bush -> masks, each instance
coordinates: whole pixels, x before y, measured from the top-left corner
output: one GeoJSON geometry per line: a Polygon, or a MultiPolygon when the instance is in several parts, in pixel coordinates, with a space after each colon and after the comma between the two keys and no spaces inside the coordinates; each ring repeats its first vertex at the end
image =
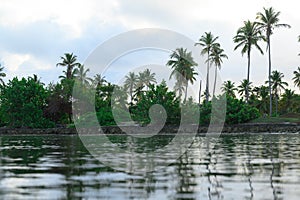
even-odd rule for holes
{"type": "Polygon", "coordinates": [[[46,101],[48,94],[44,88],[42,84],[32,78],[27,79],[23,78],[20,80],[13,78],[6,86],[2,88],[1,93],[1,112],[4,119],[5,123],[12,127],[18,127],[41,128],[54,127],[54,123],[47,119],[43,115],[43,110],[46,105],[46,101]]]}
{"type": "MultiPolygon", "coordinates": [[[[226,112],[225,123],[228,124],[234,124],[245,123],[257,118],[260,116],[259,110],[249,105],[243,101],[232,97],[227,97],[226,108],[226,112]]],[[[211,114],[212,104],[213,103],[209,102],[208,103],[204,103],[201,105],[200,112],[200,125],[209,125],[209,124],[211,120],[211,114]]],[[[221,109],[217,107],[225,104],[217,104],[216,106],[216,110],[221,109]]],[[[215,101],[219,101],[221,97],[220,97],[215,101]]],[[[221,116],[216,116],[218,117],[222,116],[220,115],[221,116]]]]}

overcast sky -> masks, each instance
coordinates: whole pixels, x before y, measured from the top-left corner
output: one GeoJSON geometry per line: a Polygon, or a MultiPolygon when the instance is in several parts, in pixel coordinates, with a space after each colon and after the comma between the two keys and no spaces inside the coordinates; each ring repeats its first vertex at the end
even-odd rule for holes
{"type": "MultiPolygon", "coordinates": [[[[243,20],[255,20],[256,13],[262,11],[264,7],[272,7],[276,10],[281,12],[280,19],[282,23],[287,23],[291,25],[292,29],[277,29],[272,36],[272,52],[273,68],[285,73],[285,80],[293,86],[291,80],[294,71],[300,65],[300,57],[296,55],[300,52],[300,45],[297,41],[297,37],[300,33],[300,18],[298,1],[286,0],[191,0],[184,1],[180,0],[114,0],[106,1],[102,0],[68,1],[55,0],[49,1],[43,0],[1,0],[0,7],[0,62],[5,68],[7,75],[6,81],[15,76],[28,76],[34,73],[41,77],[42,82],[56,81],[63,68],[56,67],[56,63],[60,61],[60,57],[66,52],[73,52],[78,56],[78,60],[83,62],[96,47],[112,37],[124,32],[140,28],[159,28],[172,30],[185,35],[196,42],[205,31],[210,31],[217,36],[229,59],[224,61],[221,71],[221,76],[223,80],[231,79],[239,84],[240,80],[246,77],[246,69],[247,61],[246,56],[242,57],[239,50],[233,51],[235,44],[231,41],[238,28],[243,25],[243,20]]],[[[253,54],[251,73],[251,79],[256,86],[262,83],[267,79],[267,56],[259,55],[257,51],[253,50],[253,54]]],[[[109,81],[114,77],[107,77],[109,81]]],[[[265,44],[260,45],[265,49],[265,44]]]]}

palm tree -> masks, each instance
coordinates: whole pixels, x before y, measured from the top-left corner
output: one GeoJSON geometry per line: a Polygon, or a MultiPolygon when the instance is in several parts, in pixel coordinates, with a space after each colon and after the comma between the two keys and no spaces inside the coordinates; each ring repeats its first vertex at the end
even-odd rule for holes
{"type": "Polygon", "coordinates": [[[0,78],[1,86],[5,86],[5,82],[4,82],[3,78],[6,77],[6,73],[4,71],[3,73],[4,67],[1,66],[1,63],[0,65],[0,78]]]}
{"type": "Polygon", "coordinates": [[[128,91],[131,99],[131,105],[133,101],[133,93],[137,86],[138,76],[133,72],[129,72],[129,74],[125,76],[125,80],[124,85],[125,90],[128,91]]]}
{"type": "Polygon", "coordinates": [[[285,112],[289,113],[291,110],[293,104],[293,100],[295,96],[295,92],[289,89],[285,89],[285,93],[283,94],[282,95],[282,102],[284,105],[283,104],[285,111],[285,112]]]}
{"type": "Polygon", "coordinates": [[[276,107],[276,114],[277,116],[278,108],[278,102],[279,94],[281,91],[281,89],[285,89],[285,86],[288,86],[288,83],[283,81],[282,80],[283,76],[284,77],[283,73],[280,72],[276,70],[272,72],[271,77],[271,82],[267,81],[265,82],[270,84],[272,88],[271,88],[274,92],[276,107]]]}
{"type": "MultiPolygon", "coordinates": [[[[195,71],[194,66],[198,66],[197,65],[194,60],[191,52],[187,52],[187,49],[179,48],[177,48],[170,56],[170,60],[168,61],[166,65],[171,67],[173,70],[170,76],[170,79],[174,76],[177,82],[176,84],[176,88],[186,87],[185,88],[185,96],[184,101],[186,101],[188,84],[190,81],[193,85],[193,81],[195,80],[195,75],[198,75],[195,71]]],[[[182,95],[182,91],[180,88],[179,92],[179,97],[183,96],[182,95]]]]}
{"type": "MultiPolygon", "coordinates": [[[[258,24],[255,22],[250,22],[249,20],[244,22],[244,26],[238,29],[237,34],[233,39],[234,43],[238,43],[236,47],[233,49],[235,50],[240,47],[242,47],[241,54],[242,52],[242,56],[246,53],[247,53],[248,65],[247,76],[247,80],[249,84],[250,81],[250,64],[251,50],[252,46],[256,47],[260,52],[262,54],[264,53],[258,44],[258,41],[265,38],[261,35],[261,31],[258,28],[258,24]]],[[[248,102],[249,94],[248,88],[246,88],[246,102],[248,102]]]]}
{"type": "Polygon", "coordinates": [[[290,25],[286,24],[280,24],[279,22],[279,18],[280,12],[276,12],[272,7],[268,8],[269,9],[264,8],[264,12],[263,13],[259,12],[257,15],[258,23],[260,29],[266,32],[266,38],[267,46],[269,61],[269,77],[268,75],[269,83],[269,89],[270,107],[269,114],[271,117],[272,113],[272,94],[271,77],[271,73],[272,69],[271,64],[271,43],[270,38],[273,33],[273,31],[275,28],[284,27],[290,28],[290,25]]]}
{"type": "Polygon", "coordinates": [[[216,85],[217,77],[217,72],[218,68],[219,70],[221,69],[221,65],[223,62],[222,58],[224,58],[228,59],[227,55],[223,53],[225,51],[218,46],[220,45],[214,45],[211,52],[210,56],[209,60],[210,58],[211,63],[214,63],[215,65],[215,76],[214,80],[213,95],[214,98],[215,94],[216,85]]]}
{"type": "Polygon", "coordinates": [[[151,73],[151,70],[149,69],[147,69],[142,72],[139,72],[138,81],[138,85],[141,86],[143,85],[147,87],[147,91],[151,83],[156,83],[155,73],[151,73]]]}
{"type": "MultiPolygon", "coordinates": [[[[298,42],[300,42],[300,34],[298,37],[298,42]]],[[[297,55],[300,56],[300,53],[297,55]]]]}
{"type": "Polygon", "coordinates": [[[235,98],[235,92],[237,89],[235,86],[234,82],[233,82],[229,80],[227,82],[226,80],[223,84],[222,88],[221,88],[224,93],[228,96],[235,98]]]}
{"type": "Polygon", "coordinates": [[[265,114],[266,113],[268,112],[268,94],[269,94],[268,90],[269,90],[267,86],[261,85],[263,86],[257,87],[256,87],[252,90],[256,92],[256,94],[259,98],[260,99],[256,106],[261,112],[265,114]]]}
{"type": "Polygon", "coordinates": [[[201,52],[201,55],[207,54],[207,67],[206,84],[206,104],[209,100],[209,77],[210,61],[209,57],[211,53],[213,46],[219,46],[219,44],[215,42],[218,38],[219,37],[214,37],[212,33],[210,32],[205,32],[201,37],[199,40],[199,42],[195,43],[195,46],[198,45],[202,46],[203,48],[201,52]]]}
{"type": "Polygon", "coordinates": [[[106,81],[105,76],[103,76],[100,74],[96,74],[94,77],[93,83],[96,88],[100,87],[106,83],[107,83],[107,79],[106,81]]]}
{"type": "Polygon", "coordinates": [[[68,54],[70,53],[65,53],[63,58],[62,56],[61,58],[62,62],[61,63],[57,63],[56,67],[57,66],[60,66],[67,67],[67,69],[65,73],[66,75],[66,79],[71,79],[73,78],[72,74],[75,67],[80,65],[81,64],[77,62],[77,56],[75,55],[72,54],[74,53],[68,54]]]}
{"type": "Polygon", "coordinates": [[[292,80],[294,81],[295,86],[299,87],[300,89],[300,67],[298,67],[298,69],[293,72],[294,76],[292,80]]]}
{"type": "Polygon", "coordinates": [[[238,87],[238,91],[239,95],[244,96],[245,96],[245,98],[246,100],[248,96],[246,96],[250,94],[248,93],[251,93],[252,89],[252,85],[251,87],[252,82],[248,82],[248,80],[247,79],[243,79],[241,82],[241,83],[238,87]]]}
{"type": "Polygon", "coordinates": [[[78,67],[79,68],[74,69],[74,74],[77,79],[81,85],[87,85],[85,86],[91,85],[89,84],[93,81],[92,78],[88,77],[87,76],[88,71],[89,73],[89,69],[85,69],[84,67],[85,66],[80,64],[78,67]]]}

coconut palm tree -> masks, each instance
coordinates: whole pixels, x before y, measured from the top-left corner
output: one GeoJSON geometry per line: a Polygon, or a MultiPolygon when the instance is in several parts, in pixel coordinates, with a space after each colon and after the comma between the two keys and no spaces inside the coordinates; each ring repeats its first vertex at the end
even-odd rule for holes
{"type": "Polygon", "coordinates": [[[241,82],[241,83],[238,87],[238,91],[239,95],[246,97],[244,98],[246,99],[248,94],[252,92],[252,85],[251,87],[252,82],[248,82],[248,80],[247,79],[243,79],[241,82]]]}
{"type": "Polygon", "coordinates": [[[294,81],[295,86],[299,87],[300,89],[300,67],[298,67],[298,69],[293,72],[294,76],[292,80],[294,81]]]}
{"type": "Polygon", "coordinates": [[[269,114],[271,117],[272,113],[272,95],[271,76],[272,67],[271,64],[271,35],[273,34],[273,30],[276,28],[283,27],[290,28],[290,25],[286,24],[280,24],[279,22],[279,18],[280,12],[276,12],[272,7],[268,8],[269,9],[264,8],[264,11],[257,14],[257,18],[259,21],[255,23],[257,23],[260,29],[266,33],[266,38],[268,54],[269,62],[269,72],[268,77],[269,81],[269,89],[270,107],[269,114]]]}
{"type": "Polygon", "coordinates": [[[210,62],[214,64],[215,66],[215,75],[214,80],[213,95],[214,98],[215,94],[216,86],[217,76],[217,72],[218,68],[219,70],[221,69],[221,65],[223,62],[222,58],[224,58],[228,59],[227,55],[223,53],[224,51],[225,50],[221,49],[219,45],[214,45],[211,52],[210,57],[210,62]]]}
{"type": "MultiPolygon", "coordinates": [[[[250,22],[249,20],[244,22],[244,26],[238,29],[237,34],[233,39],[234,43],[237,43],[237,46],[233,49],[235,50],[241,47],[242,48],[241,52],[243,56],[246,52],[247,54],[248,63],[247,74],[247,78],[248,84],[250,81],[250,61],[252,46],[256,47],[260,52],[262,54],[264,53],[258,44],[258,41],[264,39],[264,38],[261,34],[260,28],[259,30],[258,28],[258,24],[255,22],[250,22]]],[[[248,88],[246,88],[246,102],[248,102],[249,94],[248,88]]]]}
{"type": "MultiPolygon", "coordinates": [[[[170,76],[170,80],[174,76],[177,82],[176,84],[176,88],[180,88],[184,85],[185,89],[185,96],[184,100],[186,100],[187,94],[188,83],[191,82],[192,84],[195,79],[195,75],[198,75],[195,71],[194,66],[198,66],[197,65],[194,60],[191,52],[187,52],[187,49],[179,48],[177,48],[170,56],[170,60],[168,61],[166,65],[171,67],[173,70],[170,76]]],[[[180,89],[179,92],[179,97],[183,96],[182,95],[182,90],[180,89]]]]}
{"type": "Polygon", "coordinates": [[[236,97],[235,95],[235,91],[238,89],[235,87],[235,83],[229,80],[227,82],[226,80],[223,84],[222,89],[221,87],[222,91],[223,92],[228,96],[235,98],[236,97]]]}
{"type": "Polygon", "coordinates": [[[285,86],[288,86],[288,83],[283,81],[282,80],[283,76],[284,77],[283,73],[280,72],[276,70],[272,72],[271,77],[271,83],[268,81],[265,82],[270,84],[274,93],[276,106],[276,114],[277,116],[278,108],[278,103],[279,95],[281,91],[281,89],[285,89],[285,86]]]}
{"type": "Polygon", "coordinates": [[[155,73],[151,73],[151,70],[149,69],[144,70],[143,72],[139,72],[138,79],[138,85],[141,86],[146,86],[147,91],[151,83],[156,83],[155,73]]]}
{"type": "Polygon", "coordinates": [[[86,86],[90,85],[91,82],[92,84],[93,79],[89,77],[87,77],[87,73],[89,72],[89,69],[85,69],[84,65],[79,64],[78,68],[74,69],[74,74],[77,79],[81,85],[85,85],[86,86]]]}
{"type": "Polygon", "coordinates": [[[210,32],[205,32],[204,35],[202,35],[198,42],[195,43],[195,46],[199,45],[203,48],[201,52],[201,55],[207,55],[207,66],[206,83],[206,104],[209,100],[209,75],[210,63],[210,59],[209,59],[213,46],[221,46],[215,41],[219,38],[218,37],[214,37],[212,33],[210,32]]]}
{"type": "Polygon", "coordinates": [[[63,58],[62,56],[61,58],[62,62],[56,64],[58,65],[55,66],[60,66],[67,67],[67,69],[65,73],[66,75],[66,79],[71,79],[74,77],[72,76],[73,70],[74,68],[79,66],[81,64],[77,62],[77,56],[72,53],[71,54],[69,53],[65,53],[63,58]]]}
{"type": "Polygon", "coordinates": [[[4,67],[1,66],[1,63],[0,65],[0,78],[1,86],[5,86],[5,82],[4,82],[3,78],[6,77],[6,73],[4,71],[3,73],[4,67]]]}
{"type": "Polygon", "coordinates": [[[138,84],[137,85],[138,80],[138,76],[133,72],[129,72],[129,74],[125,76],[125,80],[124,85],[125,90],[129,92],[130,97],[131,101],[131,105],[133,101],[133,93],[136,88],[138,84]]]}
{"type": "Polygon", "coordinates": [[[269,90],[267,86],[261,85],[260,87],[256,87],[252,90],[255,91],[257,96],[258,96],[259,100],[257,103],[256,107],[263,113],[266,114],[268,111],[268,106],[269,102],[268,97],[269,92],[267,91],[269,90]]]}
{"type": "Polygon", "coordinates": [[[294,106],[292,106],[294,102],[293,101],[293,100],[295,96],[295,92],[289,89],[285,89],[284,95],[283,93],[282,95],[282,99],[281,101],[283,105],[285,112],[289,113],[290,111],[291,113],[291,108],[294,106]]]}
{"type": "Polygon", "coordinates": [[[107,79],[106,81],[105,76],[103,76],[100,74],[96,74],[94,77],[93,81],[93,85],[97,88],[98,87],[100,87],[106,83],[107,83],[107,79]]]}

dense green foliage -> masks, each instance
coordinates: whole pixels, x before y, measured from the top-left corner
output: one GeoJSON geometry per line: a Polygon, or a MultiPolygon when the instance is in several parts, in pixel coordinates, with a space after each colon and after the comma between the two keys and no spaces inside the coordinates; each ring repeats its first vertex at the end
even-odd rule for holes
{"type": "Polygon", "coordinates": [[[54,123],[47,119],[43,115],[43,109],[45,108],[48,95],[48,92],[44,88],[42,84],[31,78],[18,80],[18,78],[14,78],[8,82],[7,86],[2,88],[1,93],[1,110],[3,123],[7,124],[13,127],[28,127],[32,128],[53,127],[54,123]]]}

